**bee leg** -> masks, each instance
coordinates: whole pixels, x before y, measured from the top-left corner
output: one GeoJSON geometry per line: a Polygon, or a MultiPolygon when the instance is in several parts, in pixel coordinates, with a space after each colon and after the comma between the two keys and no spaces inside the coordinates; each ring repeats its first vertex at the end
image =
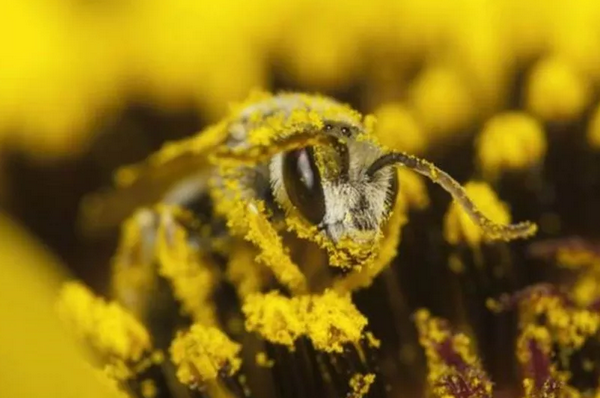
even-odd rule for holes
{"type": "Polygon", "coordinates": [[[128,219],[122,225],[117,251],[112,263],[112,273],[111,288],[113,297],[141,320],[145,319],[149,304],[148,299],[156,289],[158,279],[155,270],[155,245],[159,218],[151,208],[143,208],[138,210],[128,219]]]}
{"type": "Polygon", "coordinates": [[[113,262],[112,295],[147,326],[158,339],[157,344],[160,348],[167,348],[176,329],[192,320],[208,324],[214,323],[214,309],[210,302],[216,274],[211,254],[202,244],[198,236],[198,229],[201,225],[192,213],[180,207],[160,204],[150,208],[143,208],[137,211],[123,225],[118,250],[113,262]]]}

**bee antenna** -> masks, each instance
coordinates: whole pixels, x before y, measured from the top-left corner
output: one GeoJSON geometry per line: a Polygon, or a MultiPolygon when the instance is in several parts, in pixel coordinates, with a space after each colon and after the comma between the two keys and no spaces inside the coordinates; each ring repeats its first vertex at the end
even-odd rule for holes
{"type": "Polygon", "coordinates": [[[488,218],[482,213],[468,196],[464,188],[454,179],[448,174],[431,163],[415,156],[399,152],[393,152],[384,155],[379,158],[368,168],[366,173],[368,177],[373,177],[376,172],[386,167],[398,164],[402,165],[428,178],[439,185],[452,196],[455,201],[466,211],[469,216],[484,232],[491,239],[510,240],[532,236],[536,232],[537,227],[534,223],[528,222],[523,222],[515,224],[504,225],[496,223],[488,218]]]}

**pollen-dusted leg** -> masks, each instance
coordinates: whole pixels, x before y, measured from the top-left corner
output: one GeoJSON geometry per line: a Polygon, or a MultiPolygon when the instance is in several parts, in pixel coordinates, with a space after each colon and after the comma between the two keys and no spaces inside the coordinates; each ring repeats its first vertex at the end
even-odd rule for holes
{"type": "MultiPolygon", "coordinates": [[[[166,351],[171,344],[176,331],[192,322],[200,327],[214,328],[217,322],[212,296],[218,275],[209,252],[200,242],[202,233],[210,233],[191,213],[179,207],[161,204],[151,208],[144,208],[139,210],[128,220],[124,224],[118,251],[114,261],[113,291],[116,298],[131,310],[151,331],[157,347],[166,351]]],[[[176,397],[200,396],[200,391],[191,391],[184,388],[175,388],[175,369],[170,361],[161,365],[160,372],[165,377],[176,397]]]]}
{"type": "Polygon", "coordinates": [[[100,297],[78,282],[67,282],[62,287],[59,293],[56,308],[60,318],[90,350],[95,359],[103,378],[114,387],[115,392],[121,392],[120,396],[147,396],[142,392],[162,388],[166,385],[163,377],[158,371],[159,367],[164,361],[163,353],[155,350],[150,332],[135,317],[118,303],[100,297]]]}
{"type": "Polygon", "coordinates": [[[241,360],[240,356],[241,346],[215,327],[209,327],[196,323],[189,328],[178,332],[170,347],[170,359],[176,367],[176,377],[182,384],[187,386],[194,397],[198,396],[223,397],[249,397],[249,392],[239,380],[238,372],[241,365],[241,360]]]}
{"type": "MultiPolygon", "coordinates": [[[[299,267],[292,261],[288,249],[284,246],[281,236],[271,222],[265,200],[257,190],[256,186],[259,176],[256,171],[261,165],[263,153],[245,150],[243,151],[231,151],[226,155],[218,155],[215,159],[218,164],[218,178],[213,179],[210,184],[210,191],[216,214],[226,219],[228,230],[231,235],[245,240],[253,244],[258,250],[256,261],[264,265],[271,270],[277,280],[293,294],[305,293],[307,289],[307,282],[299,267]]],[[[301,139],[286,142],[286,144],[301,145],[306,145],[306,136],[301,139]]]]}
{"type": "Polygon", "coordinates": [[[120,238],[117,251],[112,262],[113,273],[112,271],[111,292],[112,296],[139,319],[145,320],[149,310],[150,299],[157,288],[158,278],[155,268],[155,250],[156,232],[158,220],[156,214],[150,209],[144,208],[137,211],[122,224],[120,238]]]}
{"type": "Polygon", "coordinates": [[[307,281],[297,265],[290,258],[288,249],[284,247],[281,237],[271,223],[267,215],[264,202],[256,199],[243,198],[239,187],[232,182],[224,191],[220,192],[219,210],[226,217],[228,226],[233,235],[236,235],[253,244],[259,251],[256,260],[269,268],[281,284],[295,294],[304,293],[307,289],[307,281]]]}
{"type": "Polygon", "coordinates": [[[215,323],[214,309],[210,301],[216,276],[215,268],[209,254],[202,251],[197,238],[202,232],[201,226],[191,213],[175,206],[158,205],[151,209],[145,208],[137,211],[124,225],[118,251],[113,264],[114,269],[113,290],[114,296],[141,319],[147,320],[154,305],[156,296],[161,295],[161,284],[167,281],[172,291],[171,295],[182,305],[183,313],[195,321],[210,325],[215,323]]]}
{"type": "Polygon", "coordinates": [[[210,229],[202,230],[202,225],[195,219],[191,213],[178,207],[162,205],[157,205],[156,210],[160,216],[160,220],[156,244],[156,254],[159,264],[158,273],[170,282],[175,297],[181,304],[183,313],[195,321],[207,325],[212,325],[216,324],[215,310],[211,297],[218,278],[217,267],[209,253],[203,250],[197,237],[203,234],[210,234],[210,229]]]}

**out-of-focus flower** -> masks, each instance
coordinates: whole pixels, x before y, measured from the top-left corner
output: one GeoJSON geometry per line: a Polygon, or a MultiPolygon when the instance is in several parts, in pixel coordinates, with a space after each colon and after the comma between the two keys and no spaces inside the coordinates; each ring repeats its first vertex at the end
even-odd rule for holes
{"type": "Polygon", "coordinates": [[[569,293],[569,298],[583,308],[595,308],[600,309],[600,247],[593,242],[587,241],[581,238],[573,237],[571,238],[539,242],[533,245],[530,250],[533,256],[553,261],[559,266],[575,272],[576,277],[573,281],[569,293]]]}
{"type": "Polygon", "coordinates": [[[519,311],[521,329],[525,329],[529,325],[540,323],[548,330],[553,341],[560,346],[578,349],[583,345],[586,340],[596,334],[600,326],[600,316],[592,310],[585,307],[579,307],[562,295],[552,286],[544,285],[537,285],[525,289],[513,295],[502,295],[499,300],[489,300],[487,304],[494,311],[505,311],[517,307],[519,311]]]}
{"type": "MultiPolygon", "coordinates": [[[[520,332],[516,342],[515,354],[521,368],[523,397],[559,397],[578,396],[579,392],[569,384],[572,374],[567,371],[561,371],[558,359],[559,352],[563,362],[569,361],[574,351],[580,349],[585,341],[593,339],[598,327],[579,329],[585,310],[576,308],[559,297],[551,286],[538,286],[527,289],[512,296],[503,296],[499,301],[491,300],[487,304],[495,311],[506,311],[516,305],[519,309],[520,320],[519,324],[520,332]],[[567,329],[571,331],[579,330],[584,333],[578,338],[573,339],[574,333],[564,333],[567,329]],[[547,300],[555,303],[548,308],[547,300]]],[[[419,334],[419,340],[426,353],[428,368],[428,384],[435,396],[442,397],[492,397],[493,385],[477,356],[473,352],[472,343],[466,335],[452,331],[447,321],[430,315],[427,310],[419,310],[414,317],[419,334]]],[[[593,323],[583,321],[589,326],[593,323]]],[[[595,316],[588,311],[587,315],[595,316]]]]}
{"type": "Polygon", "coordinates": [[[472,398],[492,397],[492,383],[483,369],[478,357],[473,351],[472,344],[466,335],[453,332],[445,320],[431,316],[427,310],[419,310],[415,315],[415,320],[419,335],[419,341],[426,353],[428,368],[428,384],[434,396],[441,397],[472,398]]]}
{"type": "Polygon", "coordinates": [[[422,123],[430,140],[437,139],[442,139],[464,130],[473,122],[475,108],[474,100],[461,76],[450,68],[438,67],[434,67],[425,71],[414,81],[410,91],[408,102],[418,116],[418,120],[422,123]]]}
{"type": "MultiPolygon", "coordinates": [[[[0,129],[9,136],[9,144],[31,149],[37,154],[63,154],[83,150],[91,133],[98,130],[99,116],[120,110],[127,96],[141,96],[170,109],[192,101],[212,119],[219,117],[230,101],[243,98],[251,87],[272,85],[270,71],[275,68],[285,81],[294,82],[303,88],[336,91],[362,80],[375,86],[366,88],[376,96],[383,91],[398,99],[405,88],[409,88],[409,102],[419,114],[418,123],[436,136],[463,129],[477,116],[487,116],[508,102],[509,82],[523,62],[550,52],[553,56],[540,62],[532,72],[527,96],[530,110],[544,118],[554,120],[577,116],[590,101],[591,82],[600,76],[596,54],[599,11],[596,3],[582,0],[566,5],[542,2],[459,1],[449,4],[436,0],[422,2],[378,0],[374,3],[324,4],[311,0],[284,2],[260,0],[250,5],[232,1],[219,2],[179,0],[168,2],[154,0],[145,2],[102,2],[93,5],[61,1],[22,3],[6,2],[2,16],[4,42],[0,70],[2,81],[0,129]],[[381,73],[391,76],[397,90],[378,90],[378,85],[387,84],[381,73]],[[412,64],[426,65],[417,80],[409,81],[412,64]]],[[[387,98],[373,98],[375,106],[387,98]]]]}
{"type": "Polygon", "coordinates": [[[102,15],[92,16],[83,10],[72,9],[67,2],[60,1],[17,3],[3,0],[0,21],[1,48],[0,53],[0,107],[2,111],[0,118],[0,143],[29,150],[41,156],[75,153],[85,150],[88,137],[97,114],[118,101],[117,90],[119,53],[100,37],[112,41],[112,35],[106,36],[102,33],[111,34],[102,15]]]}
{"type": "Polygon", "coordinates": [[[529,111],[547,121],[562,121],[575,119],[584,111],[589,104],[591,93],[591,82],[583,76],[566,62],[558,58],[548,58],[540,61],[536,64],[529,77],[526,95],[527,107],[529,111]]]}
{"type": "Polygon", "coordinates": [[[585,349],[584,345],[596,338],[600,324],[600,316],[596,310],[576,305],[551,285],[537,285],[525,289],[513,295],[502,295],[499,300],[488,300],[489,308],[497,312],[518,308],[520,333],[517,341],[516,354],[521,366],[524,392],[526,397],[551,396],[579,396],[579,392],[571,384],[575,375],[567,370],[561,370],[561,364],[570,363],[578,359],[572,358],[585,349]]]}
{"type": "Polygon", "coordinates": [[[527,325],[520,335],[517,344],[517,355],[525,376],[523,380],[524,397],[552,396],[559,396],[563,386],[564,382],[558,373],[555,365],[552,361],[552,344],[549,332],[544,327],[531,325],[527,325]]]}
{"type": "Polygon", "coordinates": [[[543,161],[547,148],[547,144],[542,127],[536,120],[526,114],[512,113],[496,115],[486,123],[477,141],[477,160],[482,172],[488,179],[495,180],[504,172],[521,171],[529,169],[543,161]]]}
{"type": "Polygon", "coordinates": [[[426,149],[427,145],[427,137],[418,124],[415,118],[407,108],[399,103],[389,103],[382,106],[376,110],[375,114],[377,121],[375,132],[381,144],[393,150],[402,151],[418,155],[423,153],[426,149]]]}

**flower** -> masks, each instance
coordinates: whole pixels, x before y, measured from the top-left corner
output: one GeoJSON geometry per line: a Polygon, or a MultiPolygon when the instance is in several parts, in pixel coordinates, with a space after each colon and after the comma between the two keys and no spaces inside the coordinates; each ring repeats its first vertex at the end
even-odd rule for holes
{"type": "Polygon", "coordinates": [[[177,367],[177,377],[184,384],[191,385],[204,384],[211,380],[216,380],[222,372],[230,376],[236,373],[239,369],[241,362],[237,356],[240,350],[240,345],[232,342],[218,329],[210,327],[205,327],[200,324],[193,324],[188,332],[180,333],[174,340],[170,349],[173,362],[177,367]]]}
{"type": "Polygon", "coordinates": [[[375,132],[381,144],[391,149],[412,153],[417,155],[422,154],[425,150],[427,145],[426,136],[410,111],[402,103],[387,103],[378,108],[375,113],[377,120],[375,132]]]}
{"type": "Polygon", "coordinates": [[[520,171],[530,169],[542,163],[547,149],[547,145],[541,125],[532,117],[526,114],[512,113],[498,114],[487,122],[477,140],[477,154],[479,166],[487,179],[496,180],[503,172],[520,171]]]}
{"type": "MultiPolygon", "coordinates": [[[[5,2],[0,20],[0,204],[10,219],[0,216],[0,302],[0,391],[11,396],[103,396],[170,398],[205,396],[250,397],[474,397],[583,397],[599,395],[600,275],[598,242],[600,175],[600,108],[598,102],[600,27],[600,5],[597,1],[381,0],[362,2],[272,1],[149,0],[142,2],[5,2]],[[433,160],[432,164],[408,155],[403,159],[454,193],[455,201],[407,167],[397,170],[399,194],[387,204],[393,209],[372,246],[353,239],[329,240],[292,205],[268,206],[269,194],[248,195],[241,167],[310,145],[323,173],[338,174],[342,168],[323,151],[325,118],[366,125],[361,141],[433,160]],[[274,98],[263,90],[301,93],[290,112],[269,114],[256,103],[274,98]],[[247,122],[254,125],[246,145],[233,146],[230,133],[240,134],[235,115],[247,108],[247,122]],[[203,171],[208,163],[218,165],[221,179],[205,178],[199,188],[180,177],[203,171]],[[60,275],[65,269],[13,224],[19,223],[63,260],[71,276],[60,275]],[[114,169],[119,194],[90,194],[106,186],[114,169]],[[514,219],[534,221],[508,230],[497,227],[514,219]],[[166,197],[162,194],[175,180],[183,184],[166,197]],[[464,191],[440,170],[446,170],[466,187],[464,191]],[[118,168],[150,155],[142,165],[118,168]],[[501,241],[526,235],[529,240],[511,242],[501,241]],[[469,196],[481,211],[464,203],[469,196]],[[305,110],[315,104],[319,112],[305,110]]],[[[271,192],[267,171],[254,174],[256,188],[271,192]]]]}
{"type": "Polygon", "coordinates": [[[588,105],[591,90],[588,81],[583,78],[567,63],[558,59],[549,58],[539,62],[532,71],[527,89],[527,107],[530,112],[546,120],[559,121],[573,119],[580,115],[588,105]]]}
{"type": "Polygon", "coordinates": [[[428,383],[434,395],[442,397],[447,396],[466,398],[470,397],[475,398],[492,396],[492,384],[479,362],[477,355],[473,353],[469,338],[463,334],[454,334],[449,328],[446,321],[431,316],[427,310],[419,310],[415,315],[415,320],[419,334],[420,345],[425,349],[428,365],[428,383]]]}

